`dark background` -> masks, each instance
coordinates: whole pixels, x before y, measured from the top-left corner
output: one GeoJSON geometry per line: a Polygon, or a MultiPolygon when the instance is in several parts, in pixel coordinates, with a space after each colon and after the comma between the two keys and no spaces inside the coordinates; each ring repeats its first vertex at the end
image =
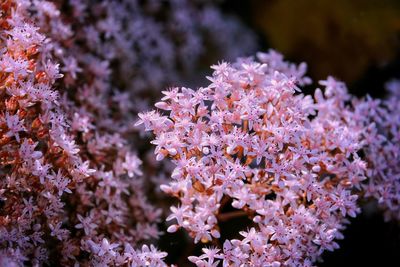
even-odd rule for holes
{"type": "Polygon", "coordinates": [[[328,75],[332,75],[346,83],[352,93],[361,96],[369,94],[375,97],[384,97],[383,85],[386,81],[395,77],[400,77],[400,0],[337,0],[333,1],[323,0],[231,0],[221,3],[224,10],[237,15],[258,34],[261,50],[275,49],[282,53],[286,58],[294,62],[300,62],[304,61],[308,64],[309,74],[314,81],[325,79],[328,75]]]}

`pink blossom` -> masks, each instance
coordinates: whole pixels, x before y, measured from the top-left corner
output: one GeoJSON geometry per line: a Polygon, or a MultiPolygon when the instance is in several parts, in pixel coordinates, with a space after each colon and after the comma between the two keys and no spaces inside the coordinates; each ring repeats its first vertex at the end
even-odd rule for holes
{"type": "Polygon", "coordinates": [[[20,120],[19,117],[18,113],[14,115],[10,115],[7,111],[5,114],[5,121],[8,128],[8,131],[5,136],[12,137],[14,136],[18,143],[20,140],[19,132],[27,130],[25,129],[23,122],[24,124],[24,120],[20,120]]]}

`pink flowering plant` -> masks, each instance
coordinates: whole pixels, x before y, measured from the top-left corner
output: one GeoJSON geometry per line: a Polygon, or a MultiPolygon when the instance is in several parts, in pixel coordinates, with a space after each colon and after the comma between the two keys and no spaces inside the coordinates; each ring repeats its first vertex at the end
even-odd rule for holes
{"type": "Polygon", "coordinates": [[[386,84],[390,92],[386,99],[356,98],[348,93],[345,84],[332,77],[320,82],[313,96],[302,94],[302,88],[311,84],[305,63],[295,64],[285,61],[282,55],[273,50],[248,58],[233,59],[256,49],[255,35],[233,17],[221,11],[214,0],[155,0],[87,1],[3,0],[0,6],[0,266],[167,266],[171,261],[162,247],[164,231],[189,234],[181,242],[198,244],[202,252],[181,253],[195,266],[315,266],[324,252],[336,249],[350,218],[358,215],[364,202],[375,200],[387,220],[400,220],[400,109],[400,81],[394,80],[386,84]],[[173,83],[199,82],[203,64],[216,58],[233,60],[215,64],[207,86],[196,89],[174,87],[161,91],[173,83]],[[143,127],[154,134],[155,154],[144,140],[143,127]],[[244,219],[228,237],[224,227],[238,219],[244,219]],[[161,100],[155,104],[157,110],[136,114],[146,109],[163,93],[161,100]],[[239,36],[242,42],[232,45],[239,36]]]}
{"type": "MultiPolygon", "coordinates": [[[[58,81],[64,76],[60,72],[60,66],[54,59],[54,54],[60,49],[50,46],[46,34],[53,29],[35,27],[35,19],[45,20],[46,17],[60,23],[52,26],[60,30],[64,27],[54,5],[48,2],[7,1],[2,3],[3,21],[2,41],[0,66],[1,76],[1,109],[0,122],[1,164],[0,197],[2,202],[0,226],[0,261],[2,266],[20,266],[28,262],[37,265],[56,263],[67,265],[79,262],[84,265],[119,265],[133,263],[140,265],[146,262],[156,265],[164,265],[161,259],[167,255],[145,245],[136,251],[132,246],[142,245],[144,240],[157,237],[159,233],[156,226],[161,211],[148,203],[138,182],[133,178],[141,174],[139,167],[141,161],[127,149],[121,149],[117,152],[111,142],[101,149],[109,155],[96,158],[88,153],[86,147],[93,126],[85,127],[83,123],[76,127],[60,94],[58,81]],[[29,14],[41,14],[38,18],[29,14]],[[138,217],[130,217],[134,212],[138,217]]],[[[114,134],[114,141],[121,146],[126,142],[114,134]]],[[[66,39],[54,37],[61,45],[66,39]]]]}
{"type": "Polygon", "coordinates": [[[156,145],[155,152],[159,161],[168,156],[176,166],[170,183],[162,186],[163,191],[180,199],[180,205],[171,208],[172,214],[166,219],[173,221],[168,231],[173,232],[182,227],[194,238],[194,242],[215,243],[220,237],[219,223],[233,216],[247,216],[252,221],[247,230],[240,231],[241,239],[225,240],[222,247],[214,253],[207,251],[202,256],[188,258],[198,266],[209,266],[222,260],[224,266],[311,266],[324,251],[339,248],[335,240],[342,238],[342,232],[347,222],[346,216],[355,217],[360,210],[357,204],[358,194],[362,188],[360,183],[365,179],[367,164],[356,153],[363,148],[361,140],[363,130],[348,123],[335,109],[345,109],[348,98],[343,84],[331,78],[319,83],[325,87],[325,94],[318,88],[314,98],[303,95],[296,84],[310,84],[310,79],[304,76],[305,65],[296,66],[283,61],[282,57],[273,50],[268,53],[258,53],[256,62],[252,59],[241,59],[232,64],[223,62],[213,66],[213,73],[208,86],[197,90],[186,88],[175,88],[162,92],[165,96],[155,105],[165,113],[153,111],[140,114],[139,124],[144,124],[146,130],[152,131],[156,137],[151,143],[156,145]],[[231,205],[235,210],[228,213],[221,212],[225,205],[231,205]]]}
{"type": "Polygon", "coordinates": [[[367,175],[370,179],[363,186],[365,197],[375,199],[379,207],[383,210],[385,220],[400,220],[400,81],[396,80],[391,80],[386,84],[389,94],[387,98],[382,100],[368,98],[358,103],[356,107],[356,113],[357,117],[353,120],[358,122],[365,129],[363,133],[363,140],[365,143],[365,154],[369,167],[367,175]]]}
{"type": "Polygon", "coordinates": [[[156,1],[123,1],[119,2],[99,1],[81,1],[8,0],[0,2],[0,147],[0,266],[46,265],[119,266],[164,266],[163,258],[168,254],[158,251],[151,243],[161,235],[158,225],[161,221],[161,204],[157,207],[148,200],[149,180],[157,181],[154,174],[143,169],[135,147],[139,138],[132,124],[136,110],[142,110],[167,82],[183,79],[197,63],[206,46],[204,38],[215,40],[210,44],[227,57],[234,57],[255,46],[253,33],[243,31],[244,27],[235,18],[223,15],[212,2],[174,0],[163,3],[156,1]],[[243,32],[247,37],[247,48],[221,49],[230,38],[219,39],[221,27],[231,37],[243,32]],[[192,47],[197,47],[198,54],[192,53],[192,47]]]}

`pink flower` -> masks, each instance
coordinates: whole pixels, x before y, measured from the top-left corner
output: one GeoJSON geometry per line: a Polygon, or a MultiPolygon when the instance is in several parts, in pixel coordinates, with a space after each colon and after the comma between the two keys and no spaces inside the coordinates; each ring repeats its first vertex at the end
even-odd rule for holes
{"type": "Polygon", "coordinates": [[[79,229],[83,229],[86,235],[90,235],[98,226],[95,222],[94,224],[93,212],[88,215],[90,216],[84,217],[79,214],[77,214],[77,217],[80,222],[80,223],[75,225],[75,228],[79,229]]]}
{"type": "Polygon", "coordinates": [[[115,243],[110,244],[108,240],[105,238],[103,238],[100,244],[96,243],[91,240],[88,240],[87,242],[91,248],[92,252],[101,257],[105,255],[115,256],[116,255],[115,248],[117,248],[119,245],[115,243]]]}
{"type": "Polygon", "coordinates": [[[77,73],[83,72],[82,71],[82,70],[78,65],[78,63],[76,59],[72,57],[69,57],[64,59],[63,61],[64,65],[61,69],[63,72],[67,73],[74,79],[76,79],[77,73]]]}
{"type": "Polygon", "coordinates": [[[23,123],[24,123],[24,120],[20,120],[19,118],[19,114],[11,115],[7,112],[5,114],[5,121],[8,128],[8,133],[7,131],[6,136],[10,137],[14,136],[18,143],[20,140],[19,132],[24,131],[26,131],[26,129],[23,123]]]}
{"type": "Polygon", "coordinates": [[[48,60],[44,65],[44,70],[47,76],[50,81],[50,83],[54,83],[56,79],[62,78],[64,75],[60,73],[59,72],[59,64],[55,64],[48,60]]]}

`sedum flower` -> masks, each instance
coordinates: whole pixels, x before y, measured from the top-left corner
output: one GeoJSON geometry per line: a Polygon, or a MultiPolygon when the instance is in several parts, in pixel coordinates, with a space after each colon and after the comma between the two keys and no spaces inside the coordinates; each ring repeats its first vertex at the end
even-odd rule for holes
{"type": "MultiPolygon", "coordinates": [[[[305,76],[305,64],[298,66],[287,62],[275,51],[257,54],[258,62],[252,58],[240,59],[231,64],[224,62],[212,66],[213,74],[209,79],[210,84],[195,91],[188,88],[173,89],[163,92],[165,96],[155,106],[164,112],[153,111],[139,114],[137,125],[144,124],[145,128],[155,134],[155,139],[151,143],[156,146],[155,152],[158,160],[169,157],[176,167],[171,176],[173,180],[167,185],[163,185],[162,189],[180,200],[179,208],[171,208],[172,213],[167,219],[177,221],[167,229],[172,233],[182,226],[196,242],[207,243],[220,237],[219,223],[236,216],[245,216],[251,219],[256,227],[240,232],[243,238],[226,244],[221,252],[224,266],[297,266],[306,265],[316,261],[324,251],[339,248],[334,239],[339,237],[347,222],[346,215],[354,217],[359,211],[356,192],[360,189],[366,173],[366,165],[356,153],[363,148],[362,137],[363,129],[354,124],[347,122],[345,118],[354,114],[351,106],[345,104],[350,98],[343,83],[330,78],[320,83],[326,87],[325,93],[317,89],[315,99],[302,95],[297,85],[309,84],[310,79],[305,76]],[[223,212],[223,207],[230,203],[235,210],[229,213],[223,212]],[[335,109],[342,109],[341,113],[335,109]]],[[[192,257],[188,258],[198,266],[215,266],[216,262],[203,260],[208,256],[192,257]]]]}

